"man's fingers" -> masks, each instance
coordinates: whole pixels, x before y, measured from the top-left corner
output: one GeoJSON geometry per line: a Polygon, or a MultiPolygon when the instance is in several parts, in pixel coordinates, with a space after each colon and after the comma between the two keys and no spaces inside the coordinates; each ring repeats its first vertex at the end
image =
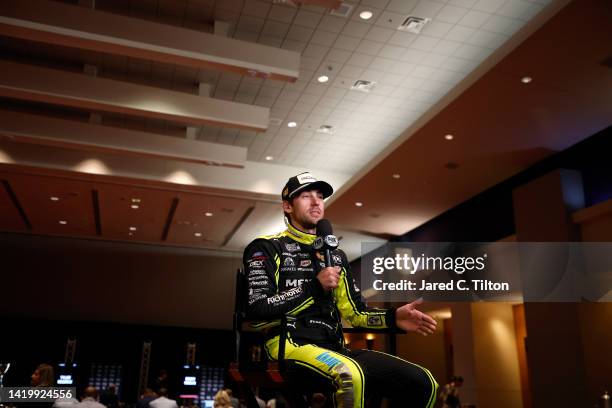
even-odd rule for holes
{"type": "Polygon", "coordinates": [[[437,325],[437,322],[430,316],[426,314],[423,314],[423,320],[431,324],[436,325],[437,325]]]}
{"type": "Polygon", "coordinates": [[[427,329],[431,330],[432,333],[436,330],[436,326],[432,324],[425,322],[424,321],[423,327],[427,328],[427,329]]]}
{"type": "Polygon", "coordinates": [[[424,336],[426,336],[430,333],[425,330],[421,328],[420,328],[416,330],[416,332],[424,336]]]}
{"type": "Polygon", "coordinates": [[[423,303],[423,298],[420,298],[410,303],[410,306],[415,307],[423,303]]]}

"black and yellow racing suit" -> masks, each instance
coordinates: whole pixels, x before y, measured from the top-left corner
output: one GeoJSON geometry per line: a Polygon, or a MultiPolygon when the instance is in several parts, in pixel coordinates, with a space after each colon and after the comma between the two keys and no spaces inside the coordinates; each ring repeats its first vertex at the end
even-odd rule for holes
{"type": "Polygon", "coordinates": [[[428,370],[394,356],[379,352],[364,350],[347,350],[344,346],[341,317],[354,326],[379,329],[395,327],[395,309],[380,309],[368,308],[362,299],[353,279],[346,256],[342,250],[334,250],[331,254],[332,264],[341,268],[339,283],[337,288],[329,292],[325,292],[316,276],[325,265],[322,255],[313,249],[313,244],[316,236],[298,230],[289,224],[287,230],[276,235],[260,237],[249,244],[244,252],[244,262],[248,283],[248,314],[250,319],[261,320],[252,325],[269,333],[265,348],[268,358],[275,360],[278,356],[279,338],[277,328],[281,314],[289,316],[285,358],[295,365],[328,381],[335,390],[336,405],[343,407],[364,407],[365,393],[384,394],[395,399],[410,400],[411,406],[428,408],[434,405],[437,384],[428,370]]]}

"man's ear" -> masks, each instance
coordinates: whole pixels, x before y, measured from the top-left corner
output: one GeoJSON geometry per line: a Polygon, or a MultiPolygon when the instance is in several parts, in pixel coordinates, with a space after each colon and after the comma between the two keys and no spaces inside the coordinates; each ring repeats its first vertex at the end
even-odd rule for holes
{"type": "Polygon", "coordinates": [[[282,200],[282,207],[284,212],[287,213],[292,213],[292,207],[290,203],[288,201],[284,200],[283,202],[282,200]]]}

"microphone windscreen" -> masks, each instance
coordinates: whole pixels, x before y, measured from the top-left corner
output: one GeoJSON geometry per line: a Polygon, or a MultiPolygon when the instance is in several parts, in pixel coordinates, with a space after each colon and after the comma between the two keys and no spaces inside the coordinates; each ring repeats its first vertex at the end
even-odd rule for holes
{"type": "Polygon", "coordinates": [[[317,222],[316,229],[316,235],[319,236],[324,236],[333,235],[333,229],[331,224],[329,220],[325,219],[322,219],[317,222]]]}

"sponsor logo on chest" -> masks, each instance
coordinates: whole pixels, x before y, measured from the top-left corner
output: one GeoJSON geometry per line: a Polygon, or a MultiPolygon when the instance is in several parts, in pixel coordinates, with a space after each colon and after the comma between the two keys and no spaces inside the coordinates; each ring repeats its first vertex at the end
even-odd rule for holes
{"type": "Polygon", "coordinates": [[[296,252],[300,251],[301,248],[300,248],[299,244],[295,243],[285,243],[285,247],[288,252],[296,252]]]}

